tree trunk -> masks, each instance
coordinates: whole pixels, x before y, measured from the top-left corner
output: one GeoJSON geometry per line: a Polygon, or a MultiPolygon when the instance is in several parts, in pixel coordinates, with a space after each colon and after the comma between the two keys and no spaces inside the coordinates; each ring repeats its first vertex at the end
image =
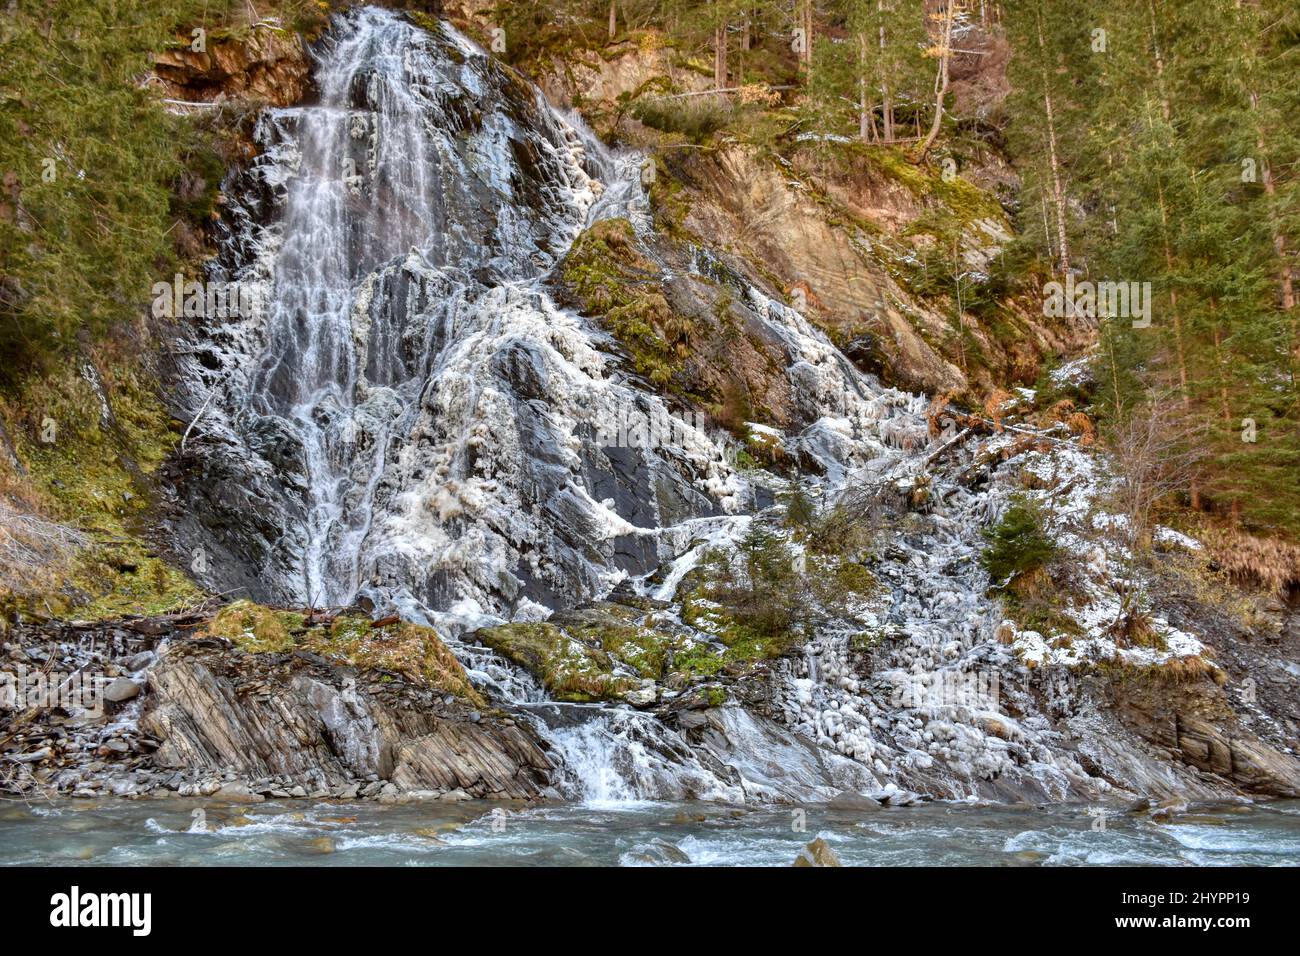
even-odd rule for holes
{"type": "Polygon", "coordinates": [[[944,99],[949,87],[949,65],[953,24],[955,15],[955,6],[953,0],[947,0],[946,4],[940,50],[940,63],[935,82],[935,108],[931,129],[921,144],[915,157],[916,163],[924,160],[939,132],[944,111],[944,99]]]}
{"type": "Polygon", "coordinates": [[[727,89],[727,24],[725,20],[716,27],[714,40],[715,52],[714,73],[716,90],[727,89]]]}
{"type": "Polygon", "coordinates": [[[1164,62],[1158,36],[1156,11],[1154,0],[1148,0],[1151,40],[1156,69],[1158,86],[1163,118],[1169,123],[1171,116],[1171,111],[1169,101],[1164,89],[1163,79],[1164,75],[1164,62]]]}
{"type": "MultiPolygon", "coordinates": [[[[1181,316],[1179,311],[1177,291],[1172,284],[1169,290],[1174,331],[1175,345],[1182,404],[1189,421],[1191,417],[1191,402],[1188,371],[1181,316]]],[[[1161,221],[1161,230],[1163,250],[1166,262],[1167,273],[1172,276],[1174,269],[1174,259],[1169,239],[1168,211],[1162,182],[1157,180],[1157,192],[1161,221]]],[[[1197,480],[1192,478],[1189,490],[1190,504],[1193,510],[1200,510],[1202,506],[1201,494],[1197,480]]]]}
{"type": "MultiPolygon", "coordinates": [[[[1169,293],[1175,337],[1175,348],[1183,407],[1190,421],[1191,413],[1191,400],[1189,388],[1189,380],[1181,317],[1178,306],[1177,290],[1171,285],[1169,293]]],[[[1155,0],[1148,0],[1150,36],[1156,71],[1158,93],[1165,124],[1171,123],[1171,108],[1164,86],[1164,62],[1159,40],[1155,0]]],[[[1161,237],[1167,272],[1172,277],[1174,270],[1174,260],[1169,235],[1169,223],[1168,210],[1162,181],[1157,179],[1157,192],[1161,217],[1161,237]]],[[[1200,510],[1203,504],[1199,484],[1193,476],[1189,489],[1190,504],[1193,510],[1200,510]]]]}
{"type": "Polygon", "coordinates": [[[1066,204],[1060,169],[1056,137],[1054,108],[1049,85],[1046,60],[1047,54],[1041,13],[1040,9],[1037,21],[1037,32],[1041,61],[1041,71],[1047,127],[1050,166],[1052,178],[1053,198],[1057,221],[1057,236],[1061,267],[1062,280],[1070,273],[1071,264],[1066,223],[1066,204]]]}
{"type": "Polygon", "coordinates": [[[802,27],[804,31],[804,47],[801,53],[801,59],[805,65],[806,73],[811,73],[813,42],[813,17],[812,0],[803,0],[801,15],[802,27]]]}
{"type": "Polygon", "coordinates": [[[867,98],[866,69],[866,35],[859,34],[859,71],[858,84],[859,134],[860,140],[864,143],[870,142],[873,138],[871,134],[874,129],[874,118],[869,124],[868,120],[869,112],[867,98]]]}
{"type": "Polygon", "coordinates": [[[885,56],[887,46],[886,37],[886,32],[883,20],[883,0],[877,0],[877,11],[881,16],[881,21],[879,29],[879,45],[881,53],[880,69],[882,98],[882,118],[884,142],[890,143],[894,142],[893,115],[893,104],[889,81],[889,72],[885,56]]]}
{"type": "MultiPolygon", "coordinates": [[[[1300,320],[1294,313],[1296,302],[1293,279],[1293,273],[1289,260],[1287,236],[1272,211],[1276,196],[1276,182],[1273,177],[1263,127],[1257,123],[1257,143],[1263,188],[1268,199],[1269,213],[1275,253],[1278,258],[1280,268],[1279,283],[1280,299],[1283,311],[1291,314],[1292,350],[1296,359],[1300,361],[1300,320]]],[[[1250,94],[1252,111],[1257,113],[1259,105],[1259,93],[1252,90],[1250,94]]]]}
{"type": "Polygon", "coordinates": [[[608,35],[610,42],[615,39],[617,31],[617,0],[611,0],[609,9],[608,28],[608,35]]]}

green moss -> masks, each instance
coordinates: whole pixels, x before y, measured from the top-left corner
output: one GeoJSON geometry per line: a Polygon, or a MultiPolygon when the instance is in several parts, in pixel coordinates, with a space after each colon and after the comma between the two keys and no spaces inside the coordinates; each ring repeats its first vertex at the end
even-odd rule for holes
{"type": "Polygon", "coordinates": [[[717,686],[703,688],[703,695],[706,702],[710,707],[719,707],[725,704],[728,696],[727,692],[724,688],[717,686]]]}
{"type": "Polygon", "coordinates": [[[845,147],[847,154],[855,159],[861,157],[882,175],[905,186],[916,198],[941,207],[945,216],[957,223],[967,226],[986,219],[1005,224],[1005,214],[996,197],[960,176],[945,177],[942,165],[914,164],[902,148],[853,144],[845,147]]]}
{"type": "Polygon", "coordinates": [[[727,662],[726,656],[707,644],[696,645],[677,655],[674,661],[673,672],[681,675],[688,680],[711,677],[720,672],[727,662]]]}
{"type": "Polygon", "coordinates": [[[622,624],[583,619],[581,611],[561,617],[562,623],[510,624],[478,632],[480,641],[536,676],[556,699],[580,702],[617,699],[647,680],[663,681],[678,688],[717,676],[724,668],[749,665],[780,655],[785,644],[773,635],[759,635],[732,621],[722,628],[722,637],[711,634],[713,641],[696,641],[677,630],[656,625],[654,618],[622,624]],[[635,672],[635,678],[624,674],[624,668],[635,672]]]}
{"type": "Polygon", "coordinates": [[[436,688],[462,698],[476,706],[485,706],[485,701],[469,681],[459,662],[431,628],[407,622],[375,629],[367,617],[340,615],[327,624],[309,624],[305,615],[299,611],[272,608],[246,601],[237,601],[222,608],[203,628],[203,635],[228,639],[244,652],[256,654],[306,650],[339,664],[354,666],[364,671],[397,674],[412,682],[436,688]]]}
{"type": "Polygon", "coordinates": [[[71,579],[79,594],[94,595],[86,604],[71,603],[65,612],[86,620],[99,620],[130,615],[148,616],[165,614],[196,605],[207,595],[178,569],[145,550],[141,543],[130,540],[118,545],[93,547],[83,554],[71,579]]]}
{"type": "Polygon", "coordinates": [[[968,226],[987,219],[1006,226],[1006,216],[1000,204],[994,196],[959,175],[947,180],[940,176],[933,182],[933,193],[936,199],[944,205],[957,222],[968,226]]]}
{"type": "MultiPolygon", "coordinates": [[[[1190,685],[1206,681],[1222,686],[1227,682],[1227,675],[1218,665],[1197,654],[1175,657],[1171,657],[1160,663],[1148,664],[1131,663],[1118,656],[1108,661],[1094,662],[1087,668],[1116,685],[1129,689],[1162,691],[1169,687],[1190,685]]],[[[1203,696],[1199,699],[1227,717],[1233,712],[1224,706],[1221,698],[1203,696]]]]}
{"type": "Polygon", "coordinates": [[[829,579],[838,593],[843,595],[865,597],[872,595],[879,589],[879,584],[874,574],[864,565],[842,558],[835,561],[830,569],[829,579]]]}
{"type": "Polygon", "coordinates": [[[579,301],[584,313],[598,318],[603,326],[626,347],[638,372],[660,388],[671,389],[677,382],[687,350],[689,327],[669,306],[659,286],[657,268],[635,249],[636,238],[631,225],[625,218],[598,222],[580,236],[565,259],[561,276],[579,301]]]}
{"type": "Polygon", "coordinates": [[[180,436],[150,384],[148,372],[135,359],[119,354],[131,346],[124,344],[116,349],[104,346],[85,358],[60,362],[41,378],[32,378],[0,397],[0,412],[27,474],[9,476],[48,518],[82,530],[89,541],[59,573],[56,589],[24,596],[18,601],[48,612],[91,620],[131,614],[161,614],[202,600],[203,592],[179,569],[164,561],[147,539],[153,525],[154,492],[152,476],[180,436]],[[102,397],[91,383],[95,378],[102,382],[102,397]]]}
{"type": "Polygon", "coordinates": [[[578,640],[553,624],[543,623],[514,623],[480,630],[476,635],[482,643],[522,667],[538,679],[555,699],[572,702],[585,702],[615,698],[635,686],[635,680],[614,674],[614,664],[606,650],[578,640]]]}
{"type": "Polygon", "coordinates": [[[658,680],[662,679],[670,652],[683,645],[683,641],[673,635],[641,626],[600,628],[595,634],[589,632],[587,636],[598,640],[603,649],[631,667],[643,678],[658,680]]]}
{"type": "Polygon", "coordinates": [[[703,676],[711,675],[731,662],[751,662],[779,657],[795,643],[803,628],[793,621],[788,627],[770,626],[767,616],[752,618],[740,610],[714,600],[720,590],[716,581],[701,585],[687,595],[682,604],[681,616],[684,623],[708,635],[726,648],[721,654],[706,645],[698,645],[675,660],[675,668],[703,676]],[[712,662],[704,657],[716,658],[712,662]]]}
{"type": "Polygon", "coordinates": [[[460,664],[432,628],[404,621],[378,630],[365,617],[338,617],[329,627],[308,630],[304,643],[307,648],[327,658],[369,671],[392,672],[409,680],[443,690],[480,707],[487,703],[472,685],[460,664]]]}
{"type": "Polygon", "coordinates": [[[654,181],[650,184],[649,197],[657,229],[679,242],[698,245],[701,241],[685,224],[692,208],[692,192],[671,170],[663,155],[657,155],[654,160],[654,181]]]}
{"type": "Polygon", "coordinates": [[[297,612],[273,609],[242,599],[225,606],[204,626],[203,633],[207,636],[228,639],[239,649],[249,653],[284,653],[296,648],[296,637],[305,633],[305,616],[297,612]]]}
{"type": "Polygon", "coordinates": [[[882,629],[862,631],[852,636],[850,640],[850,645],[853,650],[863,653],[871,652],[885,640],[887,633],[882,629]]]}

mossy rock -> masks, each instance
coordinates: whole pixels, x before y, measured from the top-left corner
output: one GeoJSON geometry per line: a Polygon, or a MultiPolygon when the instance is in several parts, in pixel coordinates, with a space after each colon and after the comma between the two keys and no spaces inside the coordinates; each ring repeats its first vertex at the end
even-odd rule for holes
{"type": "Polygon", "coordinates": [[[610,656],[613,662],[620,662],[643,679],[661,680],[664,676],[671,657],[691,645],[684,635],[660,625],[655,616],[627,606],[603,602],[555,615],[550,621],[587,647],[596,648],[610,656]]]}
{"type": "Polygon", "coordinates": [[[143,342],[144,331],[136,328],[117,343],[101,343],[80,356],[50,366],[44,375],[0,393],[0,417],[24,468],[19,472],[0,459],[0,484],[26,504],[34,516],[76,528],[85,536],[55,567],[32,567],[28,585],[12,601],[15,607],[31,606],[42,612],[94,621],[129,614],[152,615],[173,611],[200,601],[205,595],[181,569],[166,562],[149,541],[156,498],[153,475],[179,439],[179,431],[157,395],[150,371],[131,350],[143,342]]]}
{"type": "Polygon", "coordinates": [[[330,661],[368,671],[396,674],[416,684],[433,687],[461,698],[478,708],[486,705],[482,696],[470,683],[462,667],[433,629],[406,621],[376,629],[368,618],[349,614],[334,618],[328,625],[310,625],[301,611],[270,608],[247,601],[237,601],[225,607],[204,626],[203,635],[225,638],[247,653],[285,653],[297,650],[311,651],[330,661]]]}
{"type": "Polygon", "coordinates": [[[239,649],[248,653],[284,653],[297,649],[296,637],[306,632],[304,615],[299,612],[275,609],[244,600],[232,603],[221,609],[203,628],[204,636],[228,639],[239,649]]]}
{"type": "Polygon", "coordinates": [[[660,285],[658,267],[638,251],[635,234],[627,219],[611,219],[597,222],[576,239],[564,262],[561,276],[585,314],[593,316],[627,349],[637,372],[662,389],[678,385],[688,351],[689,323],[671,309],[660,285]]]}
{"type": "Polygon", "coordinates": [[[482,630],[476,635],[481,642],[534,675],[556,699],[579,702],[619,699],[648,680],[684,687],[720,672],[728,663],[762,658],[766,651],[738,638],[735,650],[692,639],[684,627],[664,625],[652,615],[641,617],[634,609],[601,604],[558,614],[545,623],[515,623],[482,630]]]}
{"type": "Polygon", "coordinates": [[[546,622],[515,623],[482,629],[475,635],[480,642],[526,670],[541,682],[554,699],[571,702],[586,702],[616,699],[639,683],[633,678],[615,675],[615,663],[602,648],[577,639],[556,625],[546,622]]]}

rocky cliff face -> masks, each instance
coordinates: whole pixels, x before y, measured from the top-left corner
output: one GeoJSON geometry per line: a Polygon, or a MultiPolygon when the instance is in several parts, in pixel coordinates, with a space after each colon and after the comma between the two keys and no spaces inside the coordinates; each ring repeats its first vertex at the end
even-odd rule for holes
{"type": "MultiPolygon", "coordinates": [[[[1091,342],[1095,329],[1042,316],[1040,296],[995,292],[997,308],[956,317],[950,304],[929,294],[935,284],[966,283],[970,289],[999,284],[1004,248],[1012,237],[1007,216],[997,199],[1014,195],[1017,174],[992,144],[953,155],[953,177],[912,164],[904,150],[859,150],[840,142],[827,149],[810,133],[793,149],[726,139],[705,149],[635,120],[636,104],[654,99],[665,81],[682,97],[672,102],[684,111],[710,83],[662,46],[625,43],[607,48],[545,55],[530,65],[550,100],[565,107],[578,104],[600,133],[657,153],[656,214],[674,236],[732,256],[731,263],[752,282],[792,301],[864,369],[902,387],[929,393],[955,393],[978,403],[997,389],[1034,383],[1049,357],[1076,353],[1091,342]],[[956,258],[959,266],[935,265],[946,257],[956,258]]],[[[1004,39],[973,29],[952,67],[956,110],[994,140],[1007,84],[1005,70],[1010,51],[1004,39]]],[[[454,14],[481,28],[486,13],[457,10],[454,14]]]]}
{"type": "MultiPolygon", "coordinates": [[[[1079,347],[1090,330],[1044,323],[1013,298],[957,318],[923,293],[928,249],[948,240],[970,273],[988,277],[1008,237],[1005,215],[982,192],[888,162],[845,166],[807,142],[781,158],[744,144],[643,155],[615,151],[454,30],[367,8],[341,16],[316,49],[318,102],[267,109],[256,122],[257,159],[229,176],[212,277],[268,286],[266,308],[217,321],[185,322],[173,383],[177,418],[197,424],[168,467],[169,533],[207,588],[297,607],[353,605],[436,628],[487,707],[429,683],[320,653],[313,611],[272,647],[235,648],[191,633],[199,619],[24,632],[7,649],[10,660],[85,662],[98,645],[136,691],[103,722],[49,710],[21,716],[6,739],[13,788],[308,795],[789,801],[831,799],[845,789],[890,804],[934,798],[1024,801],[1296,794],[1296,715],[1274,685],[1300,658],[1294,634],[1255,611],[1212,606],[1213,573],[1193,540],[1166,528],[1151,566],[1136,563],[1110,499],[1119,478],[1069,404],[1088,387],[1078,364],[1047,382],[957,409],[946,400],[1034,379],[1043,356],[1079,347]],[[1058,557],[1013,588],[981,562],[987,530],[1020,505],[1043,515],[1035,543],[1058,557]]],[[[547,91],[607,104],[655,68],[654,51],[623,56],[548,79],[547,91]]],[[[195,98],[238,64],[162,62],[195,98]]],[[[254,56],[230,88],[251,91],[274,68],[290,71],[291,53],[254,56]]]]}
{"type": "Polygon", "coordinates": [[[536,738],[507,717],[480,712],[442,692],[331,667],[322,659],[293,655],[233,660],[225,647],[188,643],[169,648],[149,674],[149,701],[139,726],[161,742],[153,758],[156,767],[192,771],[234,772],[256,791],[274,779],[316,793],[347,795],[400,792],[444,799],[526,799],[547,792],[552,767],[536,738]]]}
{"type": "Polygon", "coordinates": [[[0,785],[10,793],[126,796],[217,795],[217,799],[242,801],[288,796],[394,799],[528,799],[553,793],[554,768],[540,740],[522,723],[419,680],[332,662],[313,652],[244,653],[225,640],[201,637],[206,614],[79,626],[25,627],[13,632],[1,670],[6,677],[4,767],[0,785]],[[86,684],[64,694],[36,695],[30,673],[85,674],[86,684]]]}
{"type": "Polygon", "coordinates": [[[205,40],[202,50],[194,50],[192,44],[156,54],[152,73],[170,98],[188,103],[215,103],[245,100],[252,104],[290,105],[299,102],[310,89],[310,67],[303,39],[296,33],[272,26],[260,25],[250,28],[248,35],[236,37],[215,36],[205,40]]]}

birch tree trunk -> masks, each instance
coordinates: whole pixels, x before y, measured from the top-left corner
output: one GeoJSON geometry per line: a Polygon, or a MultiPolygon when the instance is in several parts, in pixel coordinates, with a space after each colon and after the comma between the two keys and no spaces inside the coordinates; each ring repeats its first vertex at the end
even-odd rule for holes
{"type": "Polygon", "coordinates": [[[1052,178],[1053,198],[1057,220],[1058,246],[1063,281],[1070,271],[1071,264],[1066,223],[1066,203],[1060,168],[1056,135],[1054,107],[1048,79],[1047,54],[1042,18],[1040,9],[1037,21],[1037,34],[1041,60],[1041,70],[1048,139],[1050,169],[1052,178]]]}

